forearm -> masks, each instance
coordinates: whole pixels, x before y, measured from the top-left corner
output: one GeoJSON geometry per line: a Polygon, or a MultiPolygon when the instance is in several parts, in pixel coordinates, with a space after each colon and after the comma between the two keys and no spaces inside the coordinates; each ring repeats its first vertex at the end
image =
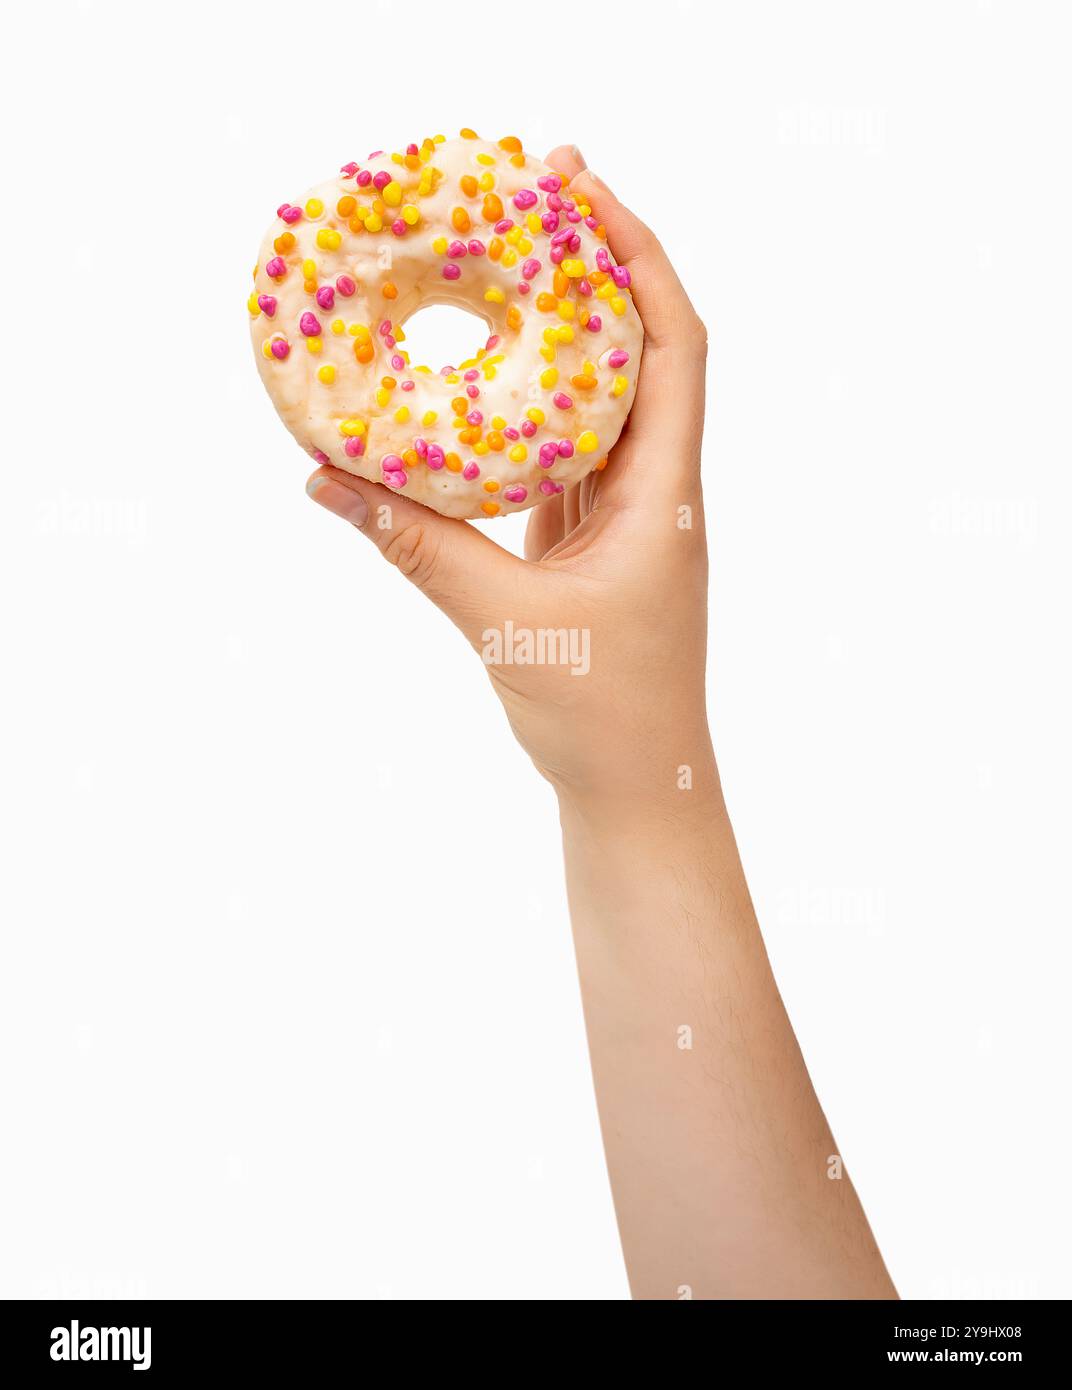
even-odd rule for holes
{"type": "Polygon", "coordinates": [[[836,1149],[775,985],[720,794],[714,760],[695,774],[693,790],[612,807],[561,797],[568,888],[596,1092],[626,1262],[635,1297],[676,1298],[684,1285],[695,1298],[879,1298],[896,1296],[849,1178],[827,1176],[836,1149]]]}

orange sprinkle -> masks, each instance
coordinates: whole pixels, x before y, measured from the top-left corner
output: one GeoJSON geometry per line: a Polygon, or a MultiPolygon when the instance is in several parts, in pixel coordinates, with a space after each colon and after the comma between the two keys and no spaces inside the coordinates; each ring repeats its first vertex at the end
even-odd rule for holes
{"type": "Polygon", "coordinates": [[[459,206],[454,208],[451,215],[451,219],[452,225],[457,232],[462,233],[468,232],[471,228],[471,221],[468,212],[463,208],[459,206]]]}
{"type": "Polygon", "coordinates": [[[478,186],[476,178],[470,174],[461,175],[460,184],[463,194],[468,197],[475,197],[478,191],[478,186]]]}
{"type": "Polygon", "coordinates": [[[474,130],[467,128],[462,128],[460,131],[461,138],[470,139],[477,139],[479,138],[477,134],[474,130]]]}
{"type": "Polygon", "coordinates": [[[367,364],[373,360],[374,350],[372,343],[359,343],[355,342],[354,348],[355,356],[360,363],[367,364]]]}
{"type": "Polygon", "coordinates": [[[517,153],[522,151],[522,142],[515,136],[506,136],[498,141],[499,148],[509,153],[517,153]]]}
{"type": "Polygon", "coordinates": [[[453,399],[451,403],[452,409],[456,415],[463,416],[466,414],[469,408],[469,402],[467,398],[463,397],[458,397],[453,399]]]}
{"type": "Polygon", "coordinates": [[[487,254],[492,261],[498,261],[502,255],[504,250],[504,243],[497,235],[490,240],[487,250],[487,254]]]}
{"type": "Polygon", "coordinates": [[[382,289],[383,297],[392,300],[396,299],[398,294],[397,288],[393,282],[386,282],[382,289]]]}
{"type": "Polygon", "coordinates": [[[564,297],[568,294],[570,283],[570,278],[560,268],[556,268],[553,277],[553,286],[554,294],[560,298],[564,297]]]}
{"type": "Polygon", "coordinates": [[[490,191],[485,197],[483,201],[482,215],[487,222],[494,223],[502,219],[504,211],[501,197],[490,191]]]}
{"type": "Polygon", "coordinates": [[[506,321],[509,328],[516,330],[521,327],[522,319],[521,313],[517,306],[513,305],[508,308],[506,321]]]}
{"type": "Polygon", "coordinates": [[[520,168],[524,167],[526,161],[523,153],[515,153],[510,156],[510,163],[514,166],[520,168]]]}
{"type": "Polygon", "coordinates": [[[488,478],[483,484],[484,490],[489,493],[494,493],[500,490],[501,484],[496,478],[488,478]]]}
{"type": "Polygon", "coordinates": [[[500,506],[498,503],[491,501],[486,501],[481,504],[481,510],[489,517],[494,517],[500,512],[500,506]]]}
{"type": "Polygon", "coordinates": [[[557,306],[557,300],[555,295],[546,292],[542,292],[537,296],[536,303],[537,309],[542,312],[550,312],[555,310],[557,306]]]}
{"type": "Polygon", "coordinates": [[[296,240],[293,234],[289,232],[284,232],[274,240],[273,246],[277,253],[284,254],[293,248],[296,240]]]}
{"type": "Polygon", "coordinates": [[[347,194],[339,199],[337,205],[337,213],[342,217],[348,219],[355,212],[357,204],[356,198],[347,194]]]}
{"type": "Polygon", "coordinates": [[[486,441],[490,450],[496,451],[500,451],[504,448],[505,440],[503,434],[497,430],[493,430],[488,433],[486,441]]]}
{"type": "Polygon", "coordinates": [[[452,472],[460,472],[462,468],[462,461],[458,454],[454,452],[448,452],[445,456],[445,464],[447,469],[452,472]]]}

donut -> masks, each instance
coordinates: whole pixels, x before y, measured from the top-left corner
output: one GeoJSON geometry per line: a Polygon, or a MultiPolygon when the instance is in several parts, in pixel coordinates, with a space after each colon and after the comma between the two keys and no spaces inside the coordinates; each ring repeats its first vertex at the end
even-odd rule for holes
{"type": "Polygon", "coordinates": [[[257,365],[275,408],[294,437],[317,461],[374,481],[449,516],[478,519],[520,511],[556,494],[605,463],[633,405],[644,332],[631,297],[629,269],[614,262],[595,211],[571,192],[565,178],[525,152],[516,136],[489,142],[464,129],[457,140],[436,137],[343,165],[337,177],[317,185],[298,204],[281,203],[261,247],[248,306],[257,365]],[[454,304],[484,319],[489,334],[471,358],[437,369],[409,361],[403,324],[415,311],[432,304],[454,304]]]}

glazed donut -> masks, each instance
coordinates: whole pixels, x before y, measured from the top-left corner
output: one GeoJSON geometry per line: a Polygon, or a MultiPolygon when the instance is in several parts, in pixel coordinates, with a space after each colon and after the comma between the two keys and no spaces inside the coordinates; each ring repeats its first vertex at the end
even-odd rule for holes
{"type": "Polygon", "coordinates": [[[385,485],[452,517],[482,518],[520,510],[556,494],[605,462],[633,404],[644,330],[631,298],[629,270],[614,263],[594,210],[572,195],[564,178],[524,152],[516,136],[491,143],[464,129],[459,140],[432,139],[344,165],[338,177],[316,186],[300,204],[282,203],[263,243],[248,304],[254,347],[262,378],[279,415],[300,444],[318,461],[385,485]],[[402,325],[417,309],[434,304],[458,305],[484,319],[491,334],[472,358],[436,371],[410,362],[402,325]]]}

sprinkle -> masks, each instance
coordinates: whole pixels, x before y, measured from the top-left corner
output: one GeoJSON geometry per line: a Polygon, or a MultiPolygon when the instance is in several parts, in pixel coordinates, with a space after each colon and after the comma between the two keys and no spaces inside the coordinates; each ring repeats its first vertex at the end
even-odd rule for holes
{"type": "Polygon", "coordinates": [[[324,208],[323,202],[318,198],[309,198],[305,206],[305,211],[307,216],[314,219],[319,217],[323,214],[324,208]]]}
{"type": "Polygon", "coordinates": [[[468,213],[465,208],[459,206],[454,208],[451,214],[451,223],[455,230],[462,234],[467,233],[471,227],[471,221],[468,213]]]}
{"type": "Polygon", "coordinates": [[[337,277],[336,282],[336,288],[339,294],[348,297],[352,296],[356,290],[356,282],[348,275],[343,274],[337,277]]]}
{"type": "Polygon", "coordinates": [[[443,278],[450,280],[458,280],[461,276],[461,269],[455,262],[449,262],[443,266],[442,273],[443,278]]]}
{"type": "Polygon", "coordinates": [[[591,332],[595,333],[600,331],[602,327],[602,321],[599,315],[594,314],[589,317],[585,327],[591,332]]]}
{"type": "Polygon", "coordinates": [[[308,337],[318,336],[322,331],[321,324],[314,314],[307,311],[301,315],[299,326],[302,333],[308,337]]]}
{"type": "Polygon", "coordinates": [[[322,228],[317,232],[316,241],[317,245],[323,249],[333,251],[338,250],[341,245],[341,233],[336,230],[328,228],[322,228]]]}
{"type": "Polygon", "coordinates": [[[527,457],[527,449],[525,445],[518,443],[511,448],[508,453],[510,460],[516,463],[521,463],[525,461],[527,457]]]}
{"type": "Polygon", "coordinates": [[[479,466],[474,462],[467,463],[463,470],[463,476],[466,480],[471,481],[475,480],[480,474],[479,466]]]}
{"type": "Polygon", "coordinates": [[[402,198],[402,189],[400,184],[394,180],[389,180],[381,189],[383,200],[388,206],[400,206],[402,198]]]}
{"type": "Polygon", "coordinates": [[[485,255],[486,249],[485,244],[478,239],[471,239],[468,243],[468,251],[470,255],[477,256],[485,255]]]}
{"type": "Polygon", "coordinates": [[[490,192],[483,198],[482,215],[485,221],[496,224],[503,216],[503,205],[501,199],[497,194],[490,192]]]}
{"type": "Polygon", "coordinates": [[[334,383],[336,375],[336,369],[334,365],[330,364],[324,364],[318,370],[317,374],[320,381],[326,385],[330,385],[334,383]]]}
{"type": "Polygon", "coordinates": [[[257,303],[260,309],[267,317],[271,318],[275,315],[278,303],[276,296],[266,294],[262,294],[257,298],[257,303]]]}
{"type": "Polygon", "coordinates": [[[535,258],[528,258],[524,262],[521,268],[521,275],[526,280],[532,280],[540,271],[542,267],[540,261],[535,258]]]}
{"type": "Polygon", "coordinates": [[[397,288],[394,283],[387,281],[382,288],[382,294],[384,298],[391,300],[396,299],[398,294],[397,288]]]}
{"type": "Polygon", "coordinates": [[[270,350],[273,356],[279,360],[284,360],[288,357],[290,350],[289,343],[284,339],[278,338],[272,340],[270,350]]]}
{"type": "Polygon", "coordinates": [[[326,311],[330,310],[334,307],[335,291],[331,286],[322,286],[316,292],[316,300],[320,308],[326,311]]]}
{"type": "Polygon", "coordinates": [[[365,451],[365,442],[364,438],[356,437],[348,437],[345,441],[344,448],[345,453],[350,457],[359,457],[363,455],[365,451]]]}
{"type": "Polygon", "coordinates": [[[458,259],[466,256],[468,252],[466,244],[459,240],[455,239],[450,242],[447,248],[447,256],[453,259],[458,259]]]}
{"type": "Polygon", "coordinates": [[[299,207],[294,207],[286,206],[280,210],[279,215],[286,223],[293,224],[301,219],[303,210],[299,207]]]}
{"type": "Polygon", "coordinates": [[[270,278],[279,279],[285,276],[287,269],[286,264],[281,257],[277,256],[268,261],[265,267],[265,272],[270,278]]]}
{"type": "Polygon", "coordinates": [[[546,469],[552,467],[557,460],[558,454],[558,446],[553,442],[548,441],[541,445],[539,451],[539,462],[542,467],[546,469]]]}
{"type": "Polygon", "coordinates": [[[614,283],[618,288],[628,288],[631,284],[631,274],[626,266],[616,265],[612,267],[610,272],[614,283]]]}
{"type": "Polygon", "coordinates": [[[489,517],[494,517],[500,512],[500,505],[496,502],[490,501],[486,501],[481,504],[481,510],[489,517]]]}
{"type": "Polygon", "coordinates": [[[505,294],[500,288],[492,286],[485,291],[484,297],[485,301],[501,304],[505,302],[505,294]]]}
{"type": "Polygon", "coordinates": [[[577,449],[582,453],[590,453],[595,451],[599,446],[598,436],[591,430],[582,432],[577,441],[577,449]]]}
{"type": "Polygon", "coordinates": [[[391,175],[386,171],[378,171],[372,178],[373,185],[377,190],[381,192],[393,181],[391,175]]]}
{"type": "Polygon", "coordinates": [[[567,459],[573,456],[574,452],[574,447],[573,442],[567,439],[561,439],[557,445],[557,452],[559,456],[567,459]]]}
{"type": "Polygon", "coordinates": [[[524,486],[518,484],[510,486],[503,491],[503,495],[504,499],[512,503],[521,503],[525,501],[528,495],[527,490],[524,486]]]}
{"type": "Polygon", "coordinates": [[[585,275],[586,268],[582,260],[569,258],[571,259],[563,259],[561,267],[563,272],[572,279],[579,279],[585,275]]]}
{"type": "Polygon", "coordinates": [[[538,201],[538,197],[536,193],[529,189],[521,189],[512,199],[513,204],[521,211],[525,211],[535,206],[538,201]]]}
{"type": "Polygon", "coordinates": [[[598,269],[602,272],[609,273],[613,270],[608,252],[603,247],[596,250],[596,261],[598,269]]]}
{"type": "Polygon", "coordinates": [[[562,186],[562,180],[560,176],[556,174],[543,175],[537,179],[537,186],[543,191],[557,194],[562,186]]]}
{"type": "Polygon", "coordinates": [[[563,411],[571,409],[573,405],[572,399],[567,395],[561,392],[556,392],[552,399],[554,406],[558,409],[563,411]]]}
{"type": "Polygon", "coordinates": [[[616,375],[613,382],[611,392],[612,396],[616,398],[620,397],[626,393],[629,383],[628,379],[624,376],[620,375],[616,375]]]}

